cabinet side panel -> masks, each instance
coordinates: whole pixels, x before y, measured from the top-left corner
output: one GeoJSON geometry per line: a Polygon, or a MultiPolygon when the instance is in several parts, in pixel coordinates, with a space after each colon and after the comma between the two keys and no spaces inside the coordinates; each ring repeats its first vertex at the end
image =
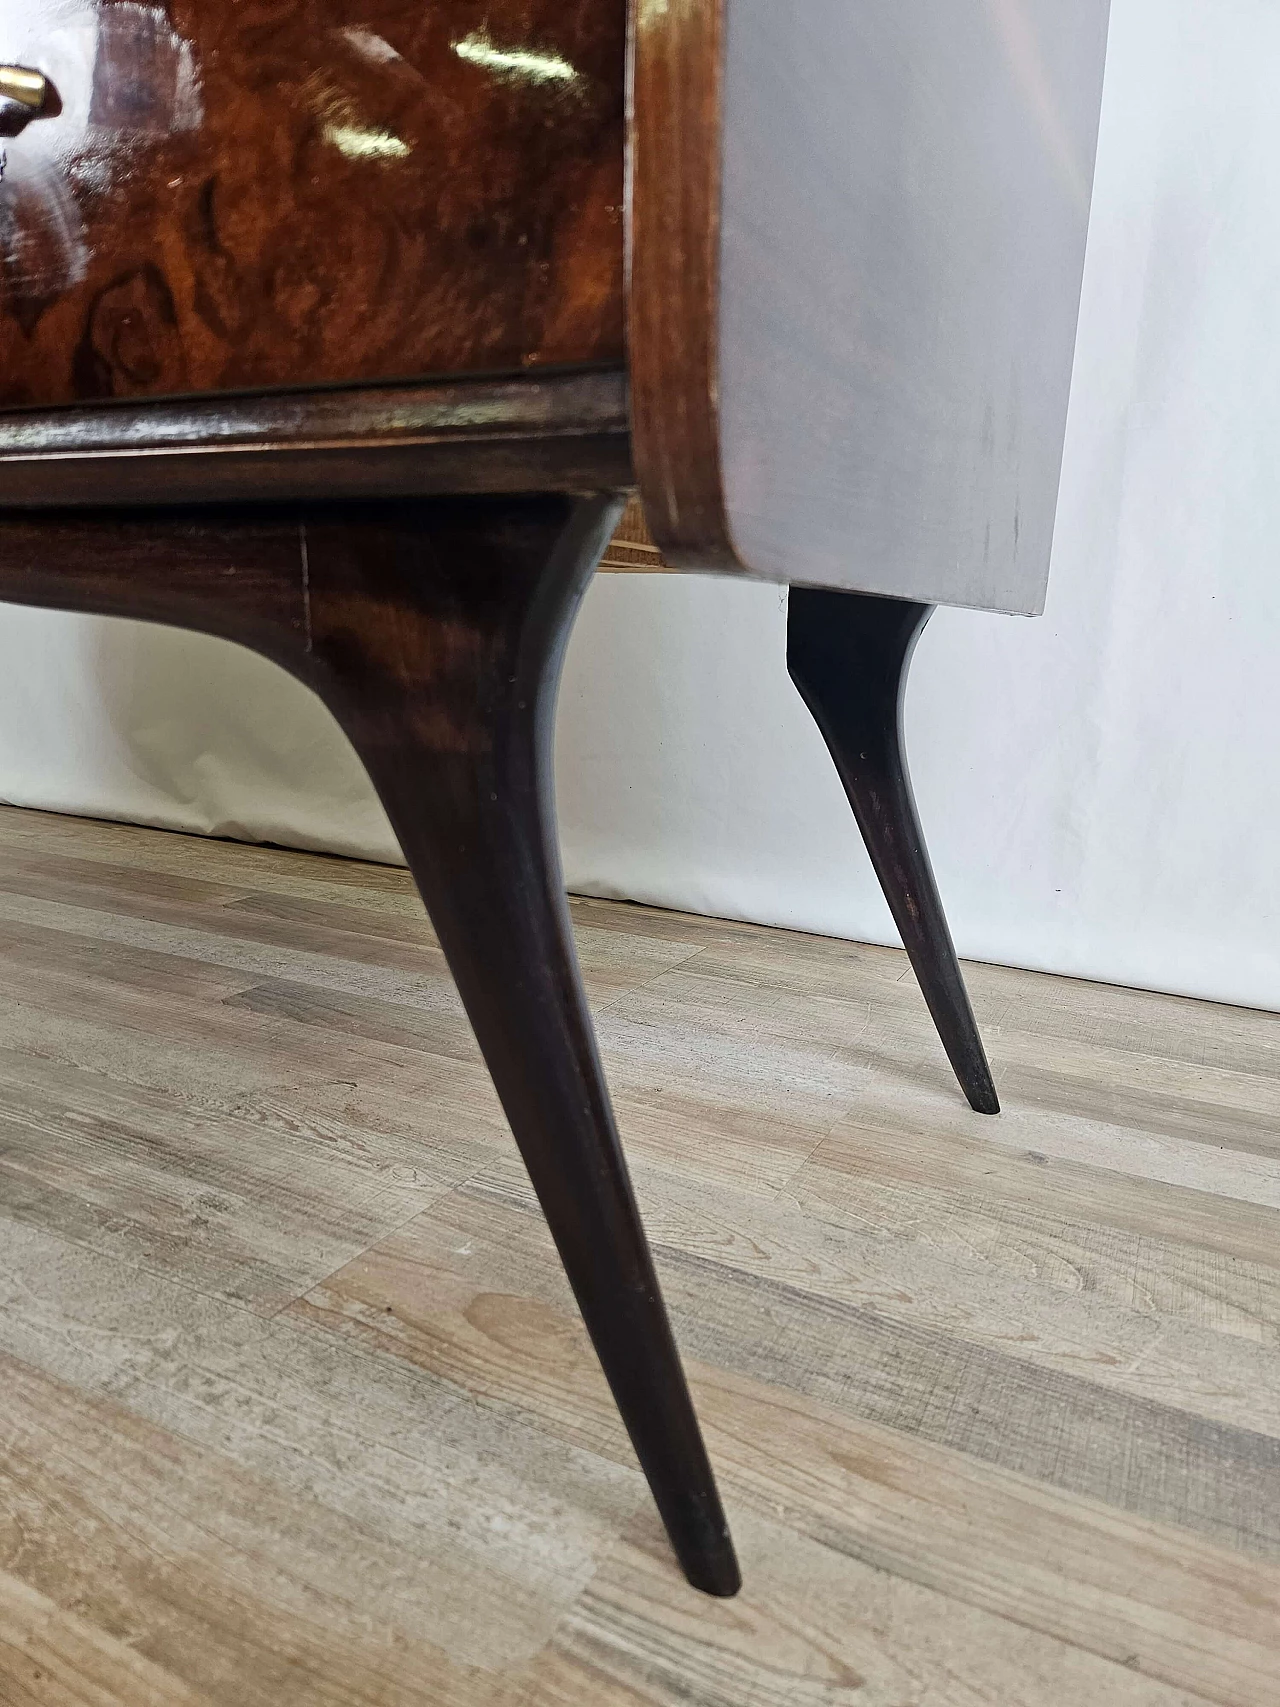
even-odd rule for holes
{"type": "Polygon", "coordinates": [[[1099,118],[1110,0],[736,0],[729,0],[726,23],[720,330],[721,425],[727,507],[735,546],[746,568],[765,577],[1032,614],[1043,609],[1069,396],[1099,118]]]}

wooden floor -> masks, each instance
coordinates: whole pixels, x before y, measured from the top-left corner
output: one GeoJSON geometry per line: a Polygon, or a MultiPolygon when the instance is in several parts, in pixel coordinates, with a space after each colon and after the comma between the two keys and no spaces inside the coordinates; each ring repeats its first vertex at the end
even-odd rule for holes
{"type": "Polygon", "coordinates": [[[1280,1704],[1280,1018],[984,967],[969,972],[1006,1112],[984,1121],[961,1101],[901,954],[617,905],[576,903],[580,946],[635,1179],[742,1555],[747,1588],[735,1603],[700,1598],[677,1575],[432,938],[405,875],[381,868],[8,810],[0,819],[0,1694],[1,1707],[410,1707],[1122,1707],[1280,1704]]]}

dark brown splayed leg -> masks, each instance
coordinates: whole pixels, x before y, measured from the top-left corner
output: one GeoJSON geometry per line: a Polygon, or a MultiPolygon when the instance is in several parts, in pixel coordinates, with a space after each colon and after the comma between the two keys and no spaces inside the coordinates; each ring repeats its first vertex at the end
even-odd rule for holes
{"type": "Polygon", "coordinates": [[[736,1559],[633,1196],[583,994],[562,883],[552,789],[553,720],[560,669],[577,604],[622,509],[621,496],[449,497],[322,507],[0,516],[0,597],[22,603],[144,618],[226,636],[270,656],[316,689],[343,725],[378,788],[425,901],[628,1431],[684,1570],[698,1589],[729,1596],[741,1585],[736,1559]]]}
{"type": "Polygon", "coordinates": [[[948,1057],[972,1108],[983,1114],[998,1114],[999,1101],[965,985],[924,841],[905,757],[902,714],[908,663],[933,607],[912,602],[837,591],[792,588],[789,601],[788,670],[830,748],[878,877],[948,1057]]]}
{"type": "Polygon", "coordinates": [[[562,660],[577,605],[621,511],[619,501],[533,497],[421,503],[367,518],[312,519],[305,525],[313,680],[350,735],[387,809],[439,937],[605,1371],[681,1564],[695,1587],[729,1596],[740,1587],[738,1566],[630,1185],[580,980],[564,893],[555,826],[552,774],[554,708],[562,660]]]}

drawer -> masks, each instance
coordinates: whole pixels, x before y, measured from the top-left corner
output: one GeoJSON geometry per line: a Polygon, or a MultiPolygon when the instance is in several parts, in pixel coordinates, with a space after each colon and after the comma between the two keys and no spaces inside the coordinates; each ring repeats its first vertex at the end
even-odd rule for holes
{"type": "Polygon", "coordinates": [[[599,363],[623,362],[623,112],[626,0],[169,0],[168,6],[123,0],[0,0],[0,62],[37,69],[49,80],[45,109],[34,117],[7,103],[0,203],[0,407],[9,408],[599,363]]]}

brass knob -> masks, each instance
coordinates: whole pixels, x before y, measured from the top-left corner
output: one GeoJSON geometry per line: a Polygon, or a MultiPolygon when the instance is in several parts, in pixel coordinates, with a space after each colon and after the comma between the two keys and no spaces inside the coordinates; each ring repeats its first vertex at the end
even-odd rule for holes
{"type": "Polygon", "coordinates": [[[0,95],[13,101],[33,112],[38,111],[44,106],[49,86],[46,78],[39,72],[12,65],[0,65],[0,95]]]}

